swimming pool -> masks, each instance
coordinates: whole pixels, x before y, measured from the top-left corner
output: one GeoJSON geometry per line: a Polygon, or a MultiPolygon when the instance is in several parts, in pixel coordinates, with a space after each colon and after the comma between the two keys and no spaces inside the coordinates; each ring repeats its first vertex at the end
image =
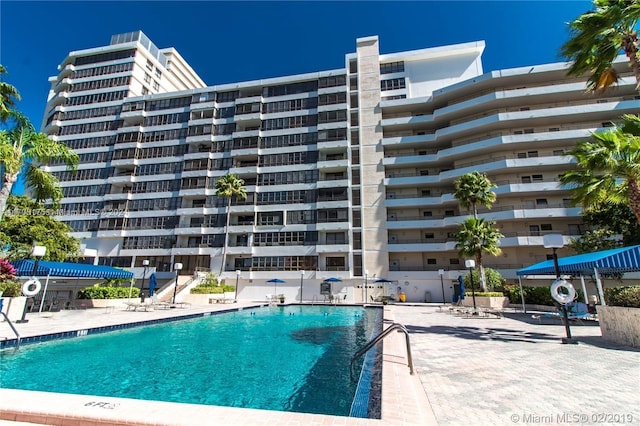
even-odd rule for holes
{"type": "Polygon", "coordinates": [[[357,384],[351,380],[349,366],[352,355],[368,341],[381,315],[381,310],[361,307],[290,306],[248,310],[71,339],[24,346],[18,351],[8,350],[0,352],[0,387],[7,388],[94,395],[274,410],[343,415],[349,415],[357,384]]]}

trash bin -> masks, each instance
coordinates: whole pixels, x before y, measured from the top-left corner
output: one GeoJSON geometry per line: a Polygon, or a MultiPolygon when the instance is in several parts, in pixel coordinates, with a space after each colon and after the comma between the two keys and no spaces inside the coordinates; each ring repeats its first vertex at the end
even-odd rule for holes
{"type": "Polygon", "coordinates": [[[425,293],[424,300],[425,303],[431,303],[431,295],[430,291],[426,291],[425,293]]]}
{"type": "Polygon", "coordinates": [[[140,294],[141,302],[143,303],[145,299],[145,294],[144,292],[140,292],[140,294]]]}
{"type": "Polygon", "coordinates": [[[398,298],[399,302],[406,302],[406,294],[403,292],[399,294],[398,298]]]}

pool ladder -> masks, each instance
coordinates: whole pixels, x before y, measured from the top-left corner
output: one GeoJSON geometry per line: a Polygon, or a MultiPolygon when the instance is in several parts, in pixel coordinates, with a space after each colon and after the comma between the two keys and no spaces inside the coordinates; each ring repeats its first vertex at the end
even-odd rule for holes
{"type": "MultiPolygon", "coordinates": [[[[19,349],[21,338],[18,332],[11,321],[5,313],[0,311],[0,315],[1,313],[3,317],[4,315],[5,320],[15,334],[17,338],[16,345],[16,349],[19,349]]],[[[0,307],[1,309],[1,305],[0,303],[0,307]]]]}
{"type": "Polygon", "coordinates": [[[393,331],[399,331],[403,332],[405,336],[407,355],[408,362],[408,366],[410,370],[410,374],[413,375],[414,373],[414,369],[411,350],[409,333],[405,326],[399,323],[394,322],[387,328],[385,330],[370,341],[362,348],[356,352],[351,361],[351,369],[353,372],[353,365],[355,361],[373,347],[385,337],[393,331]]]}

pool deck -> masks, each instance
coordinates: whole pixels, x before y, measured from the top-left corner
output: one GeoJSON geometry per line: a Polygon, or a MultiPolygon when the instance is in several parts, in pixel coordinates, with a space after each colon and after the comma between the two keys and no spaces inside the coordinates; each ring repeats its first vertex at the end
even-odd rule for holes
{"type": "MultiPolygon", "coordinates": [[[[258,425],[341,425],[348,426],[371,425],[512,425],[522,423],[640,424],[640,407],[637,397],[640,392],[640,350],[616,345],[603,341],[598,324],[572,325],[571,332],[579,343],[573,346],[560,343],[566,331],[559,321],[540,324],[528,314],[508,313],[502,318],[456,317],[432,304],[385,305],[385,324],[395,321],[406,326],[409,331],[416,374],[409,375],[404,336],[400,333],[392,333],[384,340],[381,420],[224,407],[0,389],[0,424],[15,425],[19,422],[53,425],[258,425]]],[[[28,315],[29,323],[15,325],[22,337],[97,327],[254,306],[250,302],[142,312],[97,309],[28,315]]],[[[7,324],[0,321],[0,339],[14,337],[7,324]]]]}

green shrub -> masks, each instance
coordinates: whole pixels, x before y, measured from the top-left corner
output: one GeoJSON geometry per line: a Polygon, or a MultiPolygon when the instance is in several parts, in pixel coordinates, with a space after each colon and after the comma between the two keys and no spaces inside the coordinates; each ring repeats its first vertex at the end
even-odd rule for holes
{"type": "MultiPolygon", "coordinates": [[[[480,292],[476,291],[475,294],[476,297],[502,297],[505,295],[501,292],[480,292]]],[[[465,297],[471,297],[473,296],[473,292],[465,291],[465,297]]]]}
{"type": "MultiPolygon", "coordinates": [[[[499,272],[491,268],[484,267],[486,282],[488,291],[492,291],[501,289],[505,281],[506,281],[499,272]]],[[[479,270],[477,267],[472,273],[474,288],[477,291],[482,290],[481,286],[479,270]]],[[[471,290],[472,286],[469,277],[469,272],[464,277],[464,284],[466,290],[471,290]]]]}
{"type": "MultiPolygon", "coordinates": [[[[550,286],[540,287],[531,287],[523,286],[524,296],[526,304],[531,304],[553,306],[554,302],[550,292],[550,286]]],[[[509,298],[511,304],[522,304],[519,285],[504,285],[504,294],[509,298]]],[[[581,289],[576,289],[576,301],[585,301],[581,289]]]]}
{"type": "Polygon", "coordinates": [[[640,286],[627,286],[623,287],[604,288],[604,292],[605,300],[608,305],[614,306],[629,307],[640,308],[640,286]]]}
{"type": "Polygon", "coordinates": [[[131,297],[136,298],[140,296],[140,291],[138,288],[134,287],[130,289],[130,287],[124,287],[102,286],[99,284],[82,289],[78,293],[77,299],[111,299],[128,298],[131,290],[131,297]]]}
{"type": "Polygon", "coordinates": [[[14,281],[5,281],[0,283],[0,293],[2,293],[2,297],[17,297],[22,295],[21,288],[21,283],[14,281]]]}
{"type": "Polygon", "coordinates": [[[201,284],[191,289],[190,294],[219,294],[227,292],[235,292],[235,286],[227,285],[212,285],[208,284],[201,284]]]}

